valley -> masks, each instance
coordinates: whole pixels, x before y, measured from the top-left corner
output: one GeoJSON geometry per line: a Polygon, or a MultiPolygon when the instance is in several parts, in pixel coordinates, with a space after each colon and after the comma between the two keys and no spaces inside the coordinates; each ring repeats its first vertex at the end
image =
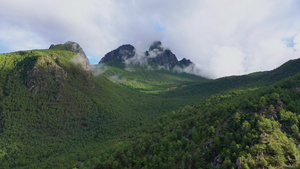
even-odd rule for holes
{"type": "Polygon", "coordinates": [[[199,76],[199,69],[190,61],[186,59],[179,61],[170,49],[164,49],[159,41],[151,45],[148,51],[138,53],[133,46],[124,45],[110,52],[97,65],[91,65],[79,44],[73,42],[57,45],[51,45],[50,49],[21,51],[4,54],[0,54],[0,168],[237,168],[300,168],[300,145],[299,123],[300,117],[300,94],[298,89],[300,85],[300,59],[292,60],[273,70],[240,76],[233,76],[216,79],[209,79],[199,76]]]}

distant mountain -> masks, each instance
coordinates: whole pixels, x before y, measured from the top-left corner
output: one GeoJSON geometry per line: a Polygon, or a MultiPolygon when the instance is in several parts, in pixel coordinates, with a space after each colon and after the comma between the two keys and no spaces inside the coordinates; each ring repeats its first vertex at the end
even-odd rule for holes
{"type": "Polygon", "coordinates": [[[189,60],[190,59],[183,58],[183,59],[179,61],[179,65],[180,64],[184,66],[189,66],[193,64],[194,63],[189,60]]]}
{"type": "Polygon", "coordinates": [[[126,60],[135,56],[135,50],[134,46],[133,46],[129,44],[125,44],[127,45],[123,45],[112,51],[108,53],[103,57],[99,63],[106,63],[112,61],[116,61],[125,62],[126,60]]]}
{"type": "Polygon", "coordinates": [[[107,63],[113,61],[118,61],[124,63],[128,60],[130,59],[132,61],[129,63],[139,63],[141,62],[136,62],[133,60],[138,59],[142,59],[146,61],[146,63],[152,62],[160,66],[163,66],[168,69],[176,66],[185,67],[189,66],[193,64],[190,60],[186,59],[185,58],[180,61],[179,62],[175,54],[169,49],[163,46],[161,42],[159,41],[154,41],[149,48],[149,50],[139,55],[143,55],[142,56],[136,57],[137,53],[135,47],[129,44],[123,45],[112,51],[108,53],[100,60],[99,64],[103,63],[107,63]]]}
{"type": "Polygon", "coordinates": [[[200,69],[197,68],[196,65],[189,60],[184,58],[179,62],[175,54],[173,54],[171,50],[163,46],[160,41],[155,41],[149,47],[148,51],[144,52],[140,52],[136,51],[135,47],[129,44],[122,45],[116,49],[111,51],[104,56],[100,61],[98,65],[93,65],[93,69],[103,73],[101,74],[115,82],[121,83],[121,84],[130,88],[136,90],[143,92],[150,93],[165,92],[167,88],[182,86],[193,82],[200,81],[205,81],[208,79],[199,76],[200,69]],[[106,70],[101,70],[104,66],[106,70]]]}
{"type": "Polygon", "coordinates": [[[169,68],[178,64],[178,60],[176,56],[172,52],[171,50],[163,47],[160,41],[157,41],[153,42],[148,51],[145,52],[145,54],[149,59],[151,61],[159,65],[163,66],[167,68],[169,68]]]}

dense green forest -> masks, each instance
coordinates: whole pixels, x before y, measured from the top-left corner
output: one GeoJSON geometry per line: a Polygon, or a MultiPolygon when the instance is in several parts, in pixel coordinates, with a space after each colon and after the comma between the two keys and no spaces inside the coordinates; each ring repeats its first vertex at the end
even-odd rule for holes
{"type": "Polygon", "coordinates": [[[286,167],[291,168],[299,168],[300,138],[299,127],[300,113],[300,97],[299,92],[300,74],[268,87],[248,89],[246,90],[235,90],[221,94],[214,95],[204,100],[193,106],[187,106],[182,109],[161,117],[154,127],[145,126],[138,129],[117,139],[94,151],[95,157],[85,163],[83,166],[99,168],[237,168],[282,168],[286,167]]]}
{"type": "Polygon", "coordinates": [[[285,168],[299,168],[300,138],[299,130],[300,110],[300,78],[299,59],[291,61],[272,71],[256,73],[243,76],[228,77],[214,80],[162,70],[149,70],[145,67],[134,67],[135,71],[126,71],[122,64],[116,63],[106,66],[110,69],[104,73],[96,76],[93,69],[89,71],[83,69],[81,64],[73,60],[79,55],[62,47],[48,50],[21,51],[5,54],[0,54],[0,168],[237,168],[285,168]],[[117,76],[127,80],[117,81],[110,77],[117,76]],[[165,90],[170,87],[179,87],[173,90],[165,90]]]}

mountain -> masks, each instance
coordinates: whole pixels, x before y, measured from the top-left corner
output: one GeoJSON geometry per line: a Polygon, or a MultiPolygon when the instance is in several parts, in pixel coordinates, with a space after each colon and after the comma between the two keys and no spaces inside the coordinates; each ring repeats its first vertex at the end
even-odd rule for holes
{"type": "Polygon", "coordinates": [[[123,63],[119,62],[111,62],[107,64],[93,65],[92,69],[96,72],[101,72],[101,75],[124,87],[127,87],[128,89],[141,92],[157,94],[158,93],[169,92],[168,88],[179,88],[183,85],[188,85],[194,82],[206,81],[206,79],[202,77],[182,72],[178,73],[178,72],[159,68],[156,64],[151,67],[147,65],[140,66],[138,65],[127,65],[123,63]]]}
{"type": "Polygon", "coordinates": [[[194,63],[189,60],[190,59],[183,58],[183,59],[179,61],[179,65],[182,65],[187,67],[193,64],[194,63]]]}
{"type": "Polygon", "coordinates": [[[300,62],[300,57],[299,59],[291,60],[285,63],[279,67],[273,70],[269,71],[252,73],[247,75],[237,76],[233,76],[225,77],[213,80],[209,80],[201,82],[197,82],[192,84],[190,84],[188,88],[182,88],[179,90],[175,90],[166,94],[166,98],[169,95],[175,96],[186,97],[190,99],[194,98],[196,101],[201,96],[205,97],[221,92],[234,89],[241,88],[257,88],[267,86],[289,77],[293,76],[300,73],[300,68],[299,70],[300,62]]]}
{"type": "Polygon", "coordinates": [[[177,58],[170,50],[163,46],[160,41],[155,41],[149,48],[149,50],[143,53],[139,52],[131,45],[123,45],[105,55],[100,61],[98,65],[94,65],[93,68],[96,72],[101,72],[101,74],[115,82],[134,90],[149,93],[158,93],[165,92],[169,89],[179,88],[196,81],[205,81],[208,79],[199,76],[200,72],[196,65],[189,60],[184,58],[179,62],[177,58]]]}
{"type": "Polygon", "coordinates": [[[135,47],[129,44],[123,45],[112,51],[108,53],[100,60],[99,64],[104,63],[108,63],[111,61],[118,61],[124,63],[126,63],[126,61],[130,60],[129,64],[130,63],[142,63],[139,61],[135,61],[140,59],[143,60],[144,64],[148,64],[148,62],[152,62],[156,64],[164,67],[168,69],[173,67],[177,65],[178,66],[184,66],[186,67],[193,64],[190,60],[185,59],[185,58],[180,61],[179,62],[175,54],[173,54],[171,50],[163,46],[161,42],[159,41],[154,41],[149,48],[149,50],[143,53],[139,54],[136,53],[136,51],[135,47]],[[138,57],[137,56],[137,55],[142,55],[138,57]]]}
{"type": "Polygon", "coordinates": [[[88,59],[86,55],[81,47],[78,43],[70,41],[69,41],[64,44],[53,45],[53,43],[49,48],[49,49],[56,50],[65,50],[77,53],[78,54],[75,59],[76,59],[78,63],[81,63],[81,67],[86,70],[89,70],[90,68],[89,60],[88,59]]]}
{"type": "MultiPolygon", "coordinates": [[[[0,168],[268,168],[300,168],[300,135],[299,131],[300,111],[300,59],[292,60],[273,70],[240,76],[233,76],[212,80],[182,72],[175,72],[175,67],[185,69],[177,65],[169,69],[150,60],[147,64],[128,64],[127,60],[136,59],[137,54],[133,46],[125,45],[116,52],[108,55],[113,59],[97,65],[89,65],[83,49],[75,42],[68,42],[64,44],[52,45],[49,49],[20,51],[0,55],[0,168]]],[[[162,46],[158,43],[148,49],[155,50],[162,46]]],[[[179,63],[186,66],[191,63],[186,59],[179,63]]],[[[169,54],[162,54],[163,58],[169,54]]]]}
{"type": "Polygon", "coordinates": [[[150,58],[151,61],[159,65],[163,66],[167,68],[169,68],[177,64],[178,62],[177,57],[172,53],[170,49],[167,49],[163,47],[160,41],[156,41],[154,42],[153,42],[148,51],[145,52],[146,56],[150,58]]]}
{"type": "Polygon", "coordinates": [[[128,44],[124,45],[123,45],[112,51],[108,53],[103,57],[99,63],[99,64],[104,63],[106,63],[112,61],[116,61],[125,62],[125,60],[129,59],[135,56],[135,49],[132,45],[128,44]]]}
{"type": "Polygon", "coordinates": [[[74,156],[78,152],[87,151],[95,145],[118,136],[133,129],[138,126],[156,119],[160,116],[170,111],[183,106],[187,101],[182,102],[180,98],[166,99],[159,96],[153,96],[142,93],[132,91],[114,83],[103,76],[93,76],[92,72],[87,70],[82,67],[82,63],[78,62],[78,54],[72,51],[64,45],[53,46],[48,50],[40,50],[22,51],[5,54],[0,55],[0,137],[0,160],[1,168],[15,168],[28,166],[26,168],[44,168],[47,166],[51,168],[63,168],[67,165],[69,160],[74,160],[74,156]],[[54,164],[47,164],[50,162],[54,164]]]}

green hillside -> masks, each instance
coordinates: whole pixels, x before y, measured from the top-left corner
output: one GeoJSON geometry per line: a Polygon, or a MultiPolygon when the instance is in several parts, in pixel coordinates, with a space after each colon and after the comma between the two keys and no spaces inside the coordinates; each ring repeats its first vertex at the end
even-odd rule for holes
{"type": "Polygon", "coordinates": [[[299,65],[300,67],[300,59],[294,59],[296,60],[291,60],[285,63],[281,66],[271,71],[253,73],[251,74],[239,76],[232,76],[211,80],[197,82],[190,84],[188,88],[181,88],[178,90],[174,90],[170,92],[165,93],[165,97],[177,97],[179,96],[183,98],[190,99],[198,100],[200,98],[204,98],[216,93],[223,92],[228,90],[241,89],[254,88],[267,86],[272,84],[283,79],[294,75],[300,72],[299,65]]]}
{"type": "Polygon", "coordinates": [[[166,116],[161,117],[159,121],[152,127],[145,126],[139,128],[127,135],[108,143],[106,148],[102,147],[93,151],[95,157],[78,167],[86,166],[96,168],[234,168],[238,167],[243,168],[300,168],[300,135],[299,131],[300,109],[300,95],[299,91],[300,79],[300,73],[294,76],[279,82],[274,85],[253,90],[237,90],[219,95],[214,95],[194,106],[187,106],[183,109],[173,112],[166,116]]]}
{"type": "Polygon", "coordinates": [[[114,83],[105,77],[101,76],[94,77],[91,72],[87,72],[80,67],[80,64],[76,64],[70,61],[78,54],[69,51],[58,49],[46,50],[23,51],[0,55],[0,95],[0,123],[1,129],[0,131],[1,167],[8,168],[27,166],[49,166],[61,168],[65,165],[69,167],[70,163],[65,162],[77,158],[77,152],[85,151],[94,144],[99,144],[109,139],[118,137],[121,134],[127,132],[140,125],[154,121],[164,114],[192,102],[178,98],[167,99],[156,95],[151,95],[133,91],[114,83]]]}
{"type": "Polygon", "coordinates": [[[104,71],[103,75],[111,80],[131,89],[137,91],[148,93],[159,93],[169,91],[166,89],[173,87],[179,87],[189,84],[193,82],[203,82],[209,80],[202,77],[190,74],[184,73],[178,73],[171,71],[173,70],[168,70],[164,68],[159,68],[159,66],[155,64],[150,64],[139,66],[141,65],[127,65],[118,61],[112,61],[105,64],[100,65],[100,68],[95,67],[96,70],[99,69],[104,71]]]}
{"type": "Polygon", "coordinates": [[[162,69],[155,69],[144,66],[131,67],[129,71],[124,64],[113,62],[106,64],[104,75],[96,73],[98,68],[90,68],[81,62],[85,53],[81,51],[81,55],[70,51],[73,43],[68,43],[70,46],[57,45],[48,50],[42,50],[22,51],[4,54],[0,54],[0,168],[235,168],[236,161],[243,168],[272,168],[299,168],[299,153],[300,88],[299,59],[291,61],[272,71],[256,73],[243,76],[227,77],[214,80],[210,80],[188,74],[181,74],[162,69]],[[179,87],[171,90],[165,90],[171,87],[179,87]]]}

